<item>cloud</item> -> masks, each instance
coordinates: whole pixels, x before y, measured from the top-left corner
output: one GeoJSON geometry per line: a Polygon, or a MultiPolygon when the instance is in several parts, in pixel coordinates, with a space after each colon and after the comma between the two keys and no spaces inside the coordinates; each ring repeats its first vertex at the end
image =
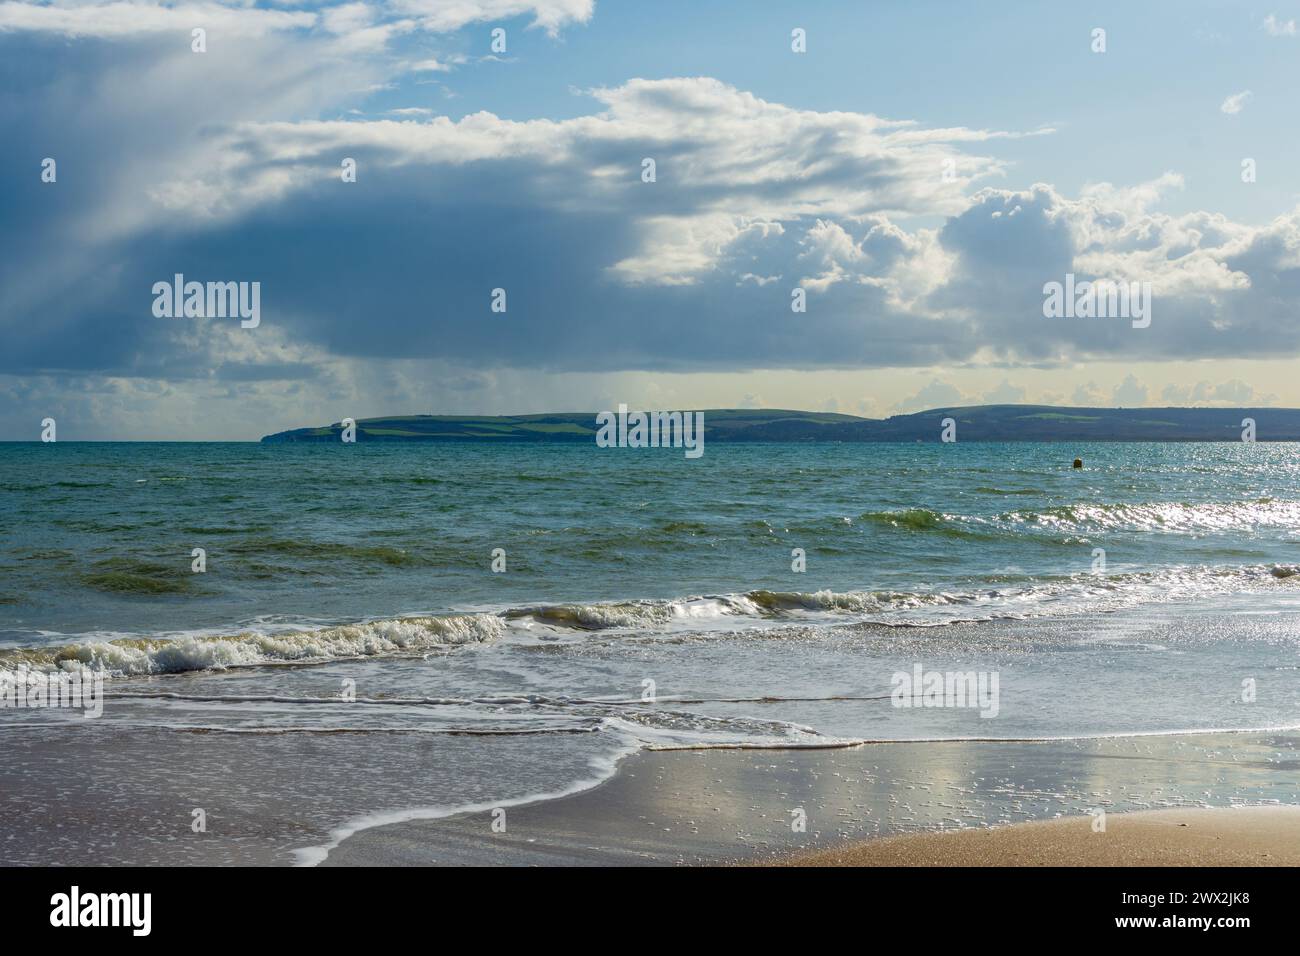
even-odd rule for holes
{"type": "Polygon", "coordinates": [[[215,36],[247,38],[264,36],[270,33],[309,28],[317,23],[317,13],[305,11],[280,11],[208,2],[189,3],[172,6],[127,0],[104,3],[62,3],[41,4],[8,0],[0,3],[0,32],[25,31],[56,34],[75,38],[90,37],[118,39],[145,34],[174,33],[181,47],[189,53],[191,29],[200,26],[215,36]]]}
{"type": "MultiPolygon", "coordinates": [[[[310,24],[248,18],[249,37],[201,56],[155,30],[127,43],[114,34],[68,42],[58,29],[15,29],[11,2],[0,7],[0,55],[28,80],[31,96],[0,99],[0,126],[60,162],[57,185],[42,184],[30,151],[0,153],[0,196],[8,227],[0,239],[0,375],[95,390],[85,413],[115,414],[163,387],[179,410],[227,388],[260,408],[312,409],[313,396],[424,396],[429,374],[449,402],[534,376],[783,369],[1061,366],[1094,360],[1157,361],[1275,357],[1300,352],[1300,209],[1253,226],[1208,211],[1163,212],[1184,181],[1175,169],[1140,182],[1091,183],[1070,194],[1049,183],[1006,184],[1014,169],[982,151],[988,143],[1048,132],[925,127],[909,119],[792,107],[709,77],[638,78],[590,90],[566,118],[433,115],[390,84],[414,69],[458,62],[453,57],[348,48],[342,42],[372,29],[449,29],[515,13],[544,31],[587,21],[591,4],[465,4],[399,8],[350,3],[306,14],[310,24]],[[195,280],[262,282],[262,328],[187,329],[185,321],[152,318],[151,284],[180,272],[195,280]],[[1043,284],[1070,276],[1150,283],[1155,301],[1148,329],[1121,319],[1044,319],[1043,284]],[[491,289],[508,290],[508,312],[490,312],[491,289]],[[343,158],[357,160],[357,182],[340,180],[343,158]],[[807,313],[790,311],[795,286],[807,292],[807,313]],[[641,181],[644,158],[656,160],[656,181],[641,181]]],[[[1009,380],[969,395],[937,377],[898,408],[1024,399],[1009,380]]],[[[1091,384],[1075,391],[1075,402],[1103,405],[1108,397],[1091,384]]],[[[124,3],[140,20],[183,8],[124,3]]],[[[225,15],[286,12],[213,5],[225,15]]],[[[111,5],[39,8],[95,11],[91,24],[111,5]]]]}
{"type": "MultiPolygon", "coordinates": [[[[170,194],[195,196],[190,215],[239,215],[272,195],[280,197],[315,186],[334,156],[365,151],[370,165],[384,169],[421,168],[519,162],[554,204],[571,210],[622,208],[638,222],[642,243],[627,256],[605,266],[615,278],[632,283],[682,285],[715,268],[730,250],[784,234],[781,221],[819,217],[862,220],[873,215],[882,255],[915,240],[888,224],[887,213],[937,214],[961,210],[960,185],[1000,172],[1002,163],[985,157],[965,156],[963,177],[956,184],[942,181],[939,161],[974,131],[954,130],[922,137],[912,126],[866,114],[805,112],[765,101],[710,78],[634,79],[619,87],[591,90],[589,95],[604,108],[596,114],[559,122],[507,120],[481,112],[456,121],[441,116],[424,125],[347,121],[243,124],[209,144],[216,161],[206,169],[187,171],[187,186],[170,194]],[[656,161],[656,182],[641,182],[642,158],[656,161]]],[[[822,251],[824,269],[807,277],[813,285],[835,279],[835,257],[859,254],[843,243],[822,251]]],[[[817,227],[828,232],[841,227],[828,222],[817,227]]]]}
{"type": "Polygon", "coordinates": [[[1122,407],[1132,407],[1145,405],[1147,401],[1148,390],[1147,386],[1138,381],[1135,376],[1130,373],[1112,391],[1113,404],[1122,407]]]}
{"type": "Polygon", "coordinates": [[[415,17],[424,29],[436,32],[453,32],[475,22],[498,21],[524,16],[532,17],[532,26],[541,28],[554,37],[565,26],[586,23],[593,17],[596,0],[452,0],[389,0],[390,7],[399,13],[415,17]]]}
{"type": "Polygon", "coordinates": [[[410,72],[416,73],[439,72],[450,72],[457,66],[462,65],[469,59],[463,55],[452,55],[441,59],[432,57],[409,64],[408,68],[410,72]]]}
{"type": "Polygon", "coordinates": [[[355,51],[382,49],[391,35],[416,29],[434,33],[451,33],[473,23],[531,17],[531,25],[555,37],[563,27],[589,22],[594,12],[594,0],[388,0],[384,3],[352,2],[325,7],[319,12],[260,9],[240,0],[228,2],[184,2],[172,4],[137,0],[111,0],[104,2],[68,0],[46,3],[5,0],[0,3],[0,32],[19,31],[56,34],[76,38],[90,37],[120,39],[149,34],[176,33],[188,50],[190,30],[202,26],[217,43],[218,38],[264,36],[274,31],[306,30],[319,24],[325,31],[342,37],[344,46],[355,51]]]}
{"type": "Polygon", "coordinates": [[[1276,37],[1297,35],[1297,28],[1295,19],[1282,21],[1270,13],[1264,18],[1263,29],[1271,35],[1276,37]]]}
{"type": "Polygon", "coordinates": [[[935,408],[958,406],[971,403],[970,398],[958,388],[950,383],[934,378],[929,384],[923,387],[915,394],[902,400],[894,406],[893,412],[903,414],[935,408]]]}
{"type": "Polygon", "coordinates": [[[1008,380],[1004,379],[999,385],[985,393],[982,397],[982,402],[986,404],[1016,404],[1025,402],[1026,389],[1022,387],[1013,385],[1008,380]]]}
{"type": "MultiPolygon", "coordinates": [[[[1131,185],[1092,184],[1070,199],[1048,184],[961,192],[942,177],[942,155],[985,138],[965,130],[921,131],[915,124],[870,115],[793,110],[709,78],[639,79],[589,92],[595,111],[565,120],[509,120],[481,111],[458,120],[236,120],[223,115],[223,101],[257,99],[242,83],[274,83],[246,65],[265,56],[289,73],[315,62],[315,49],[264,43],[238,69],[187,73],[193,58],[186,52],[171,84],[139,116],[130,97],[66,106],[105,144],[95,189],[59,182],[76,197],[61,223],[47,222],[39,185],[27,174],[16,218],[51,240],[32,264],[25,248],[0,265],[9,315],[42,310],[48,330],[20,335],[0,368],[66,368],[73,360],[58,345],[112,314],[120,330],[74,360],[116,374],[154,353],[144,290],[178,270],[201,280],[261,280],[267,320],[298,340],[345,357],[394,358],[426,355],[482,365],[596,370],[929,366],[975,361],[1050,363],[1094,357],[1170,358],[1265,355],[1300,345],[1300,327],[1287,304],[1300,287],[1300,220],[1294,211],[1263,227],[1246,227],[1213,213],[1163,214],[1158,204],[1183,181],[1174,171],[1131,185]],[[1042,314],[1043,284],[1067,275],[1151,283],[1155,298],[1151,328],[1139,330],[1122,320],[1048,320],[1042,314]],[[56,261],[66,276],[95,276],[93,295],[80,296],[45,278],[41,261],[56,261]],[[509,290],[510,336],[486,320],[490,289],[509,290]],[[188,128],[175,122],[194,98],[206,107],[188,128]],[[790,289],[806,289],[808,313],[790,313],[790,289]],[[342,158],[357,159],[358,182],[340,181],[342,158]],[[657,158],[656,182],[642,182],[641,159],[657,158]],[[52,251],[72,230],[80,241],[52,251]],[[943,224],[908,227],[921,216],[943,224]]],[[[321,62],[318,83],[285,83],[280,100],[258,99],[272,115],[310,106],[300,96],[329,82],[340,95],[377,74],[343,75],[321,62]]],[[[963,153],[966,175],[998,175],[1001,162],[963,153]]]]}
{"type": "Polygon", "coordinates": [[[1245,105],[1253,96],[1252,91],[1248,90],[1243,91],[1230,95],[1224,100],[1220,107],[1221,112],[1230,115],[1235,115],[1241,112],[1245,105]]]}
{"type": "Polygon", "coordinates": [[[1168,384],[1162,391],[1162,399],[1177,404],[1185,404],[1238,406],[1255,405],[1260,406],[1276,404],[1277,396],[1270,393],[1260,393],[1251,385],[1239,379],[1230,379],[1216,384],[1203,380],[1192,385],[1168,384]]]}
{"type": "Polygon", "coordinates": [[[1091,381],[1077,385],[1071,398],[1070,403],[1077,406],[1092,407],[1099,407],[1105,404],[1105,398],[1103,393],[1096,383],[1091,381]]]}

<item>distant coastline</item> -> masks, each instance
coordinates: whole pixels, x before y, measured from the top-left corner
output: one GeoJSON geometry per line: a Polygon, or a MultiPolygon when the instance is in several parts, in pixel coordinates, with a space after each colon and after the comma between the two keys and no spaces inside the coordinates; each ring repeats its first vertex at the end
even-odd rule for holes
{"type": "MultiPolygon", "coordinates": [[[[879,420],[843,414],[779,409],[703,409],[707,442],[939,442],[945,418],[954,419],[957,441],[1226,441],[1243,442],[1244,419],[1254,421],[1256,441],[1300,441],[1300,409],[1263,407],[1221,408],[1087,408],[1041,405],[987,405],[938,408],[879,420]]],[[[411,415],[355,420],[357,441],[510,442],[594,442],[597,431],[596,412],[563,412],[512,416],[411,415]]],[[[262,443],[339,442],[344,425],[339,423],[287,430],[262,437],[262,443]]]]}

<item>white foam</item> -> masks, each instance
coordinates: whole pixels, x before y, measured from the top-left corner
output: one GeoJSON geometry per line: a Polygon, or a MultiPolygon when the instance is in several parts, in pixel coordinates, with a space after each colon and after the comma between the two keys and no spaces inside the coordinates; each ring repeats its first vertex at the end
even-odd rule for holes
{"type": "Polygon", "coordinates": [[[619,761],[640,749],[639,744],[630,742],[609,757],[591,759],[590,766],[598,772],[596,777],[578,781],[560,790],[506,799],[450,806],[432,806],[367,814],[353,819],[330,831],[328,841],[323,844],[293,850],[297,866],[314,867],[325,861],[331,852],[345,840],[362,831],[378,827],[420,820],[442,819],[462,814],[487,812],[499,808],[510,808],[569,796],[592,789],[610,780],[615,775],[619,761]]]}
{"type": "Polygon", "coordinates": [[[416,652],[439,647],[495,641],[504,633],[504,623],[496,615],[453,615],[445,617],[402,618],[323,628],[318,630],[271,633],[251,632],[224,637],[191,636],[173,639],[129,639],[106,642],[87,642],[27,651],[12,661],[37,671],[71,670],[85,667],[109,677],[129,677],[291,662],[315,662],[416,652]]]}

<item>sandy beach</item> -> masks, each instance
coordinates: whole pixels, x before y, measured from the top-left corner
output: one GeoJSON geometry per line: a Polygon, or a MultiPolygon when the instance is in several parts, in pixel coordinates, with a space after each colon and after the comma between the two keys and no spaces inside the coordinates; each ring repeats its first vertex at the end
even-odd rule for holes
{"type": "MultiPolygon", "coordinates": [[[[74,859],[94,864],[546,865],[649,866],[791,863],[798,865],[1104,865],[1137,864],[1292,865],[1300,863],[1299,734],[1248,733],[1047,741],[963,741],[877,744],[830,750],[639,750],[583,790],[551,799],[500,802],[493,779],[455,778],[470,807],[419,802],[445,771],[448,750],[428,747],[427,735],[183,733],[86,721],[31,734],[5,733],[6,760],[0,764],[0,840],[6,863],[27,865],[74,859]],[[194,807],[207,811],[205,832],[190,827],[194,807]],[[1106,832],[1090,829],[1097,809],[1106,811],[1106,832]]],[[[456,745],[481,751],[483,738],[465,737],[456,745]]]]}
{"type": "Polygon", "coordinates": [[[1164,810],[1106,815],[1104,831],[1095,830],[1092,818],[1059,819],[996,828],[925,834],[865,841],[839,848],[798,854],[777,864],[785,866],[1203,866],[1300,866],[1300,806],[1164,810]]]}
{"type": "Polygon", "coordinates": [[[733,863],[799,865],[1095,865],[1159,863],[1202,865],[1295,864],[1300,858],[1300,803],[1294,770],[1300,738],[1295,735],[1218,734],[1214,735],[1044,742],[961,742],[873,745],[842,750],[755,751],[643,751],[624,759],[613,779],[580,794],[509,809],[505,832],[492,832],[488,812],[410,821],[357,831],[330,853],[325,865],[431,864],[450,865],[711,865],[733,863]],[[1106,810],[1106,832],[1092,832],[1093,812],[1106,810]],[[1245,809],[1272,800],[1272,807],[1245,809]]]}

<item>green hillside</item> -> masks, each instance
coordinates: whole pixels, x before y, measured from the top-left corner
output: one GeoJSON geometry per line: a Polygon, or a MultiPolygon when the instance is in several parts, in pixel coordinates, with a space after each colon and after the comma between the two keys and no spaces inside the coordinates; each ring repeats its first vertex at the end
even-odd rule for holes
{"type": "MultiPolygon", "coordinates": [[[[1025,405],[990,405],[935,409],[883,419],[870,419],[841,414],[775,409],[704,409],[705,442],[802,441],[824,442],[939,441],[942,420],[951,416],[956,423],[958,441],[1240,441],[1243,418],[1253,418],[1259,441],[1300,441],[1300,410],[1269,408],[1145,408],[1137,409],[1073,408],[1025,405]]],[[[595,442],[596,412],[512,416],[460,416],[416,415],[363,419],[356,422],[357,441],[595,442]]],[[[263,443],[339,441],[343,425],[337,424],[296,429],[265,436],[263,443]]]]}

